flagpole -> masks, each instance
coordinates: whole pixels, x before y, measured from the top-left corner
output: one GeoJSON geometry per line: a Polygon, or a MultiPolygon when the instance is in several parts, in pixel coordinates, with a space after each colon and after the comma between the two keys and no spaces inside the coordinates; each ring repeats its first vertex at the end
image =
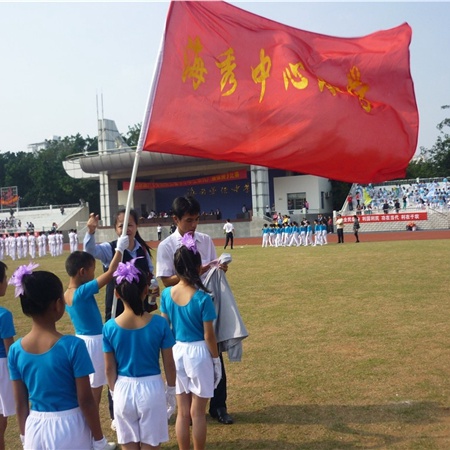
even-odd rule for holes
{"type": "MultiPolygon", "coordinates": [[[[151,117],[156,89],[159,79],[163,57],[163,53],[165,30],[164,30],[160,44],[157,61],[151,83],[145,110],[144,116],[136,149],[135,156],[129,187],[122,231],[122,237],[126,235],[127,231],[131,207],[140,158],[145,140],[147,135],[149,122],[151,117]]],[[[111,315],[112,319],[116,316],[117,304],[117,299],[114,294],[111,315]]]]}

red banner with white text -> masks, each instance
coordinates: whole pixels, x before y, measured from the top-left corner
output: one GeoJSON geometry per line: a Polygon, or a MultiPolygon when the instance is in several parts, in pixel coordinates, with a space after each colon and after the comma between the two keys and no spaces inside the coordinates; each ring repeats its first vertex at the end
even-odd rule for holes
{"type": "MultiPolygon", "coordinates": [[[[245,179],[247,178],[247,170],[239,170],[221,174],[215,175],[194,179],[178,181],[166,182],[135,182],[135,190],[140,190],[157,189],[188,186],[216,183],[230,181],[245,179]]],[[[130,186],[130,182],[124,182],[122,186],[124,190],[128,190],[130,186]]]]}
{"type": "MultiPolygon", "coordinates": [[[[374,214],[358,215],[358,219],[360,223],[380,223],[402,221],[421,221],[428,220],[428,214],[425,210],[424,212],[399,213],[381,214],[374,214]]],[[[350,216],[343,216],[344,222],[346,224],[350,224],[354,222],[354,215],[350,216]]]]}

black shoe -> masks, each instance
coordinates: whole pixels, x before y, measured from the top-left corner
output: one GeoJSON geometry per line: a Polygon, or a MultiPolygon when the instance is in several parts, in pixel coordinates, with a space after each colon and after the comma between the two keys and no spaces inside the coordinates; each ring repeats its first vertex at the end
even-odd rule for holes
{"type": "Polygon", "coordinates": [[[233,424],[234,422],[231,416],[227,413],[227,409],[224,407],[220,407],[215,410],[216,411],[210,410],[210,416],[217,419],[219,423],[226,424],[233,424]]]}

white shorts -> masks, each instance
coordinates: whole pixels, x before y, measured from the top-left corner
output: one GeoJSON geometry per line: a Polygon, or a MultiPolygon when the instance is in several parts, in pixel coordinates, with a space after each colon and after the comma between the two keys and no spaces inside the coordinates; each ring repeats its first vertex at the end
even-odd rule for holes
{"type": "Polygon", "coordinates": [[[40,412],[31,410],[25,425],[25,437],[24,450],[30,450],[42,449],[49,450],[90,450],[92,447],[92,439],[91,432],[79,407],[65,411],[51,412],[40,412]]]}
{"type": "Polygon", "coordinates": [[[214,372],[211,354],[205,341],[199,341],[186,343],[177,341],[173,349],[173,355],[176,367],[176,394],[187,393],[192,393],[203,398],[212,398],[214,391],[214,372]]]}
{"type": "Polygon", "coordinates": [[[169,440],[167,412],[167,406],[164,383],[161,375],[153,375],[155,376],[140,377],[136,378],[130,377],[118,376],[114,389],[114,414],[117,436],[119,444],[126,444],[132,442],[138,442],[153,446],[157,446],[169,440]]]}
{"type": "Polygon", "coordinates": [[[16,414],[12,383],[9,376],[9,372],[7,364],[7,358],[0,358],[0,415],[7,417],[16,414]]]}
{"type": "Polygon", "coordinates": [[[90,383],[91,387],[95,388],[103,386],[107,384],[105,369],[105,364],[103,348],[103,337],[100,333],[100,335],[94,335],[90,336],[82,335],[75,335],[82,339],[85,343],[93,365],[95,370],[95,373],[89,375],[90,383]]]}

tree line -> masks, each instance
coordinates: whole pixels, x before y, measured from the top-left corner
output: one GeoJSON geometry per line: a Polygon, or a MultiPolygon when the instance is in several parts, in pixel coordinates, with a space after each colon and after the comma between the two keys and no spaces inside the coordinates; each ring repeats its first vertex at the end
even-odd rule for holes
{"type": "MultiPolygon", "coordinates": [[[[88,202],[92,211],[100,211],[99,183],[97,180],[75,179],[69,176],[65,171],[62,163],[68,156],[81,153],[94,152],[98,150],[98,138],[85,137],[78,134],[58,140],[46,140],[46,148],[30,152],[0,152],[0,187],[18,186],[19,206],[26,207],[71,204],[76,203],[81,199],[88,202]]],[[[136,146],[139,133],[139,126],[129,127],[128,133],[123,137],[129,146],[136,146]]]]}

